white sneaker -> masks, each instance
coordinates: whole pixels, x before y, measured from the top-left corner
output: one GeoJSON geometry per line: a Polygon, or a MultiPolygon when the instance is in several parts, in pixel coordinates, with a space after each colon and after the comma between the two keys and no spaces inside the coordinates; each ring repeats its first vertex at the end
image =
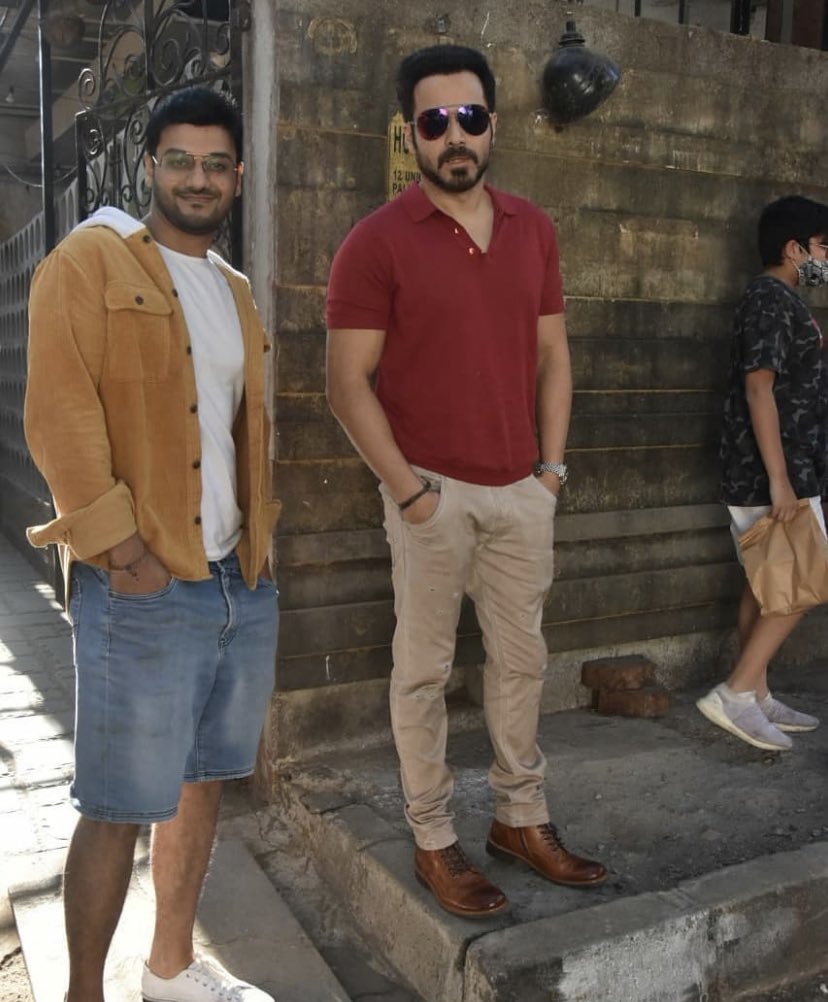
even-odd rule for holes
{"type": "Polygon", "coordinates": [[[774,725],[764,714],[756,698],[755,692],[743,693],[733,693],[723,682],[696,702],[697,707],[707,719],[752,745],[764,750],[789,750],[792,746],[792,740],[774,725]]]}
{"type": "Polygon", "coordinates": [[[222,967],[217,961],[197,958],[190,966],[171,979],[162,978],[154,974],[145,963],[142,978],[142,994],[145,1002],[275,1002],[272,996],[257,988],[236,978],[222,967]]]}
{"type": "Polygon", "coordinates": [[[795,732],[807,732],[816,729],[820,722],[816,717],[794,710],[778,700],[768,692],[768,696],[757,703],[766,717],[779,731],[795,732]]]}

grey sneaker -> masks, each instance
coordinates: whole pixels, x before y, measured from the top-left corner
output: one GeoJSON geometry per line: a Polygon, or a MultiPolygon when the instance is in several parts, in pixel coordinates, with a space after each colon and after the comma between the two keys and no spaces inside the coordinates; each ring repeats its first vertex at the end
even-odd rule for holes
{"type": "Polygon", "coordinates": [[[770,722],[761,709],[754,693],[732,694],[723,682],[696,702],[698,709],[710,721],[756,747],[767,750],[789,750],[792,746],[791,739],[770,722]]]}
{"type": "Polygon", "coordinates": [[[789,732],[807,732],[816,729],[820,722],[818,718],[792,709],[769,694],[765,699],[757,702],[766,717],[778,730],[789,732]]]}
{"type": "Polygon", "coordinates": [[[190,966],[171,979],[166,979],[156,976],[145,963],[142,978],[142,996],[146,1002],[275,1002],[272,996],[257,988],[234,977],[216,961],[197,958],[190,966]]]}

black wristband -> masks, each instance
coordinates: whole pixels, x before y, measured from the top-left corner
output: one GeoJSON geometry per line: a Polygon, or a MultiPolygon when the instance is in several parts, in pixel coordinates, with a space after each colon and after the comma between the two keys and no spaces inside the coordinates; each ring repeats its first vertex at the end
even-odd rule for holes
{"type": "Polygon", "coordinates": [[[432,490],[432,483],[427,479],[422,477],[423,485],[424,485],[421,489],[399,504],[398,508],[400,512],[405,510],[426,494],[432,490]]]}

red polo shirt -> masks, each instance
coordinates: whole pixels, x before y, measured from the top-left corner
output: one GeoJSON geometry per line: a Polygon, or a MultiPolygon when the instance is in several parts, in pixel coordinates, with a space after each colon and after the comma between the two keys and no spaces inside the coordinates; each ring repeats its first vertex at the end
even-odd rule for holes
{"type": "Polygon", "coordinates": [[[564,307],[555,230],[548,216],[527,201],[487,187],[494,206],[493,234],[487,253],[482,253],[462,227],[435,207],[416,184],[354,226],[336,254],[328,283],[327,328],[380,330],[386,333],[375,389],[401,451],[409,462],[469,483],[503,486],[529,475],[538,455],[535,414],[538,317],[563,312],[564,307]]]}

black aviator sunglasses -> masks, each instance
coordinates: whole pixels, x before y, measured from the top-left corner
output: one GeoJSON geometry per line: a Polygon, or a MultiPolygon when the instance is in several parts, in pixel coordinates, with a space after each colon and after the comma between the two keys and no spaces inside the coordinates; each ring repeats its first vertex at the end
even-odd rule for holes
{"type": "Polygon", "coordinates": [[[437,139],[444,135],[448,129],[452,112],[463,131],[472,136],[479,136],[486,132],[490,123],[491,114],[487,108],[478,104],[468,104],[454,107],[438,107],[427,109],[418,115],[414,123],[421,138],[428,141],[437,139]]]}

